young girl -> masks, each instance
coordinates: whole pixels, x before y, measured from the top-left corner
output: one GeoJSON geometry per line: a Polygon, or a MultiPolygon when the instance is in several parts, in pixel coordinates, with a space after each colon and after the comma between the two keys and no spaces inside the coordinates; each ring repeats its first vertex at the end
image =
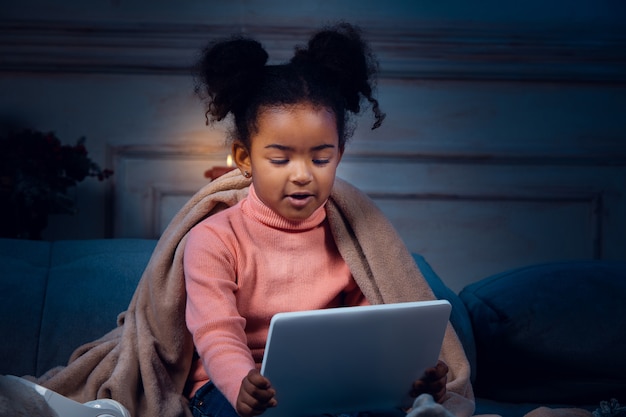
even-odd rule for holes
{"type": "MultiPolygon", "coordinates": [[[[213,44],[204,50],[200,64],[201,90],[208,103],[207,119],[220,121],[229,115],[233,116],[232,153],[236,164],[245,178],[252,178],[248,196],[234,206],[208,217],[191,230],[185,246],[184,269],[187,294],[186,321],[199,356],[192,374],[194,395],[191,405],[194,416],[255,416],[276,405],[281,396],[259,372],[270,320],[276,312],[363,305],[368,302],[338,250],[329,228],[326,207],[347,140],[353,132],[350,116],[360,113],[363,98],[369,102],[376,120],[373,128],[379,127],[384,117],[372,93],[377,67],[372,55],[355,27],[343,24],[321,31],[312,37],[306,48],[297,49],[290,62],[280,65],[266,65],[268,55],[259,43],[251,39],[237,38],[213,44]]],[[[439,402],[445,397],[448,367],[441,361],[413,385],[413,394],[430,393],[439,402]]]]}

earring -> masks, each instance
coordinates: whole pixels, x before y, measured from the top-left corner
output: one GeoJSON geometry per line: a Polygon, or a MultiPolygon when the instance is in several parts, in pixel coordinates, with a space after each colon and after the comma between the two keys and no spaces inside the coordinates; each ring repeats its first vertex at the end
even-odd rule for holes
{"type": "Polygon", "coordinates": [[[250,178],[251,176],[251,174],[247,171],[243,171],[243,176],[246,178],[250,178]]]}

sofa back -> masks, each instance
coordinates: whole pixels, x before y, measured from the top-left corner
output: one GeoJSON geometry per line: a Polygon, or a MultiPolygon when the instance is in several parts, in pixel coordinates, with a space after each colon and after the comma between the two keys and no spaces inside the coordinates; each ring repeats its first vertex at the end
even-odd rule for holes
{"type": "MultiPolygon", "coordinates": [[[[117,316],[127,308],[139,280],[156,244],[157,240],[129,239],[74,240],[55,242],[0,239],[0,292],[4,300],[0,306],[0,374],[27,375],[39,376],[53,367],[66,364],[70,356],[77,347],[97,339],[116,327],[117,316]]],[[[459,335],[473,366],[475,361],[475,352],[471,326],[464,306],[456,294],[449,290],[420,254],[414,254],[415,260],[438,298],[448,299],[453,305],[451,320],[459,335]]]]}
{"type": "Polygon", "coordinates": [[[118,314],[127,308],[139,280],[156,244],[156,240],[124,239],[80,240],[51,242],[5,239],[0,239],[0,291],[3,299],[0,308],[0,374],[25,375],[39,376],[53,367],[66,364],[72,352],[81,345],[99,338],[115,327],[118,314]]]}

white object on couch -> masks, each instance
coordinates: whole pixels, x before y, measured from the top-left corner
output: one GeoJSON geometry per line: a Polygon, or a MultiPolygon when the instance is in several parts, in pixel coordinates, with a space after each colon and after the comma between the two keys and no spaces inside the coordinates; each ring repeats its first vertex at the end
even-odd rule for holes
{"type": "Polygon", "coordinates": [[[4,377],[11,380],[18,381],[30,388],[43,397],[46,402],[59,416],[66,417],[131,417],[129,411],[120,403],[111,399],[101,399],[92,401],[82,404],[61,395],[42,386],[20,377],[9,375],[4,377]]]}

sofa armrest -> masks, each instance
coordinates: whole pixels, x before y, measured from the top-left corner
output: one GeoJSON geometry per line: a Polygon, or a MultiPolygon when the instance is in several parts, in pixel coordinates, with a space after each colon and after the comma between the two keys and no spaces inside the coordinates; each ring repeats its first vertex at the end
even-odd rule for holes
{"type": "Polygon", "coordinates": [[[620,399],[626,391],[626,356],[623,351],[626,344],[626,315],[623,310],[626,297],[626,262],[594,261],[571,261],[531,266],[501,273],[465,287],[459,294],[466,306],[473,325],[477,351],[476,395],[498,401],[553,404],[557,403],[583,406],[616,397],[620,399]]]}
{"type": "Polygon", "coordinates": [[[40,329],[46,294],[51,243],[42,241],[16,240],[2,238],[0,242],[0,295],[3,299],[0,303],[0,374],[35,374],[37,361],[40,329]]]}

